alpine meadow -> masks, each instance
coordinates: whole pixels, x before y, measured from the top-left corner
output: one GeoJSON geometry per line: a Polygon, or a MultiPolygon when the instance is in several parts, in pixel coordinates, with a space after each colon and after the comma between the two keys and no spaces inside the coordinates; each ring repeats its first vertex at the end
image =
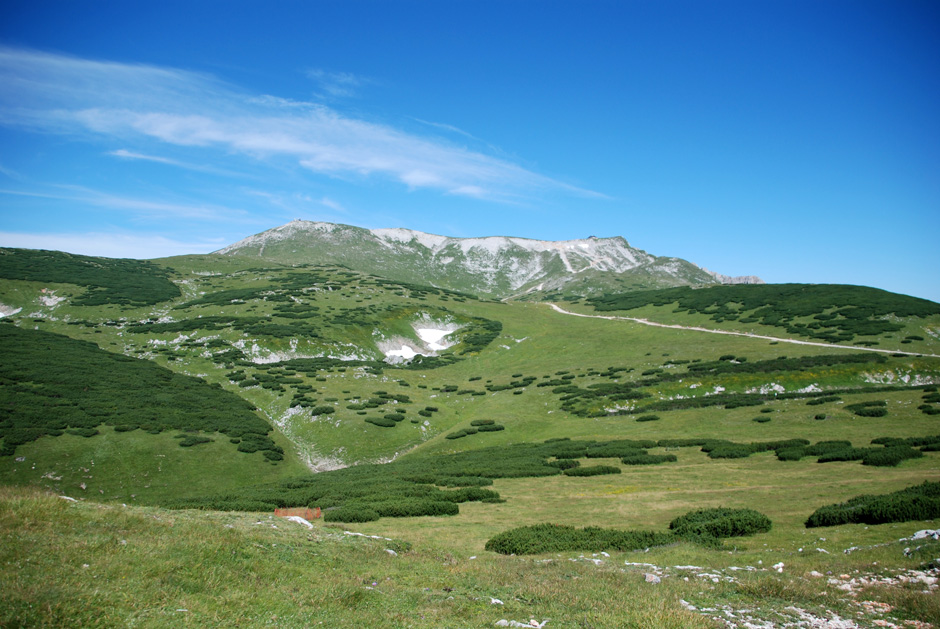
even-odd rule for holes
{"type": "Polygon", "coordinates": [[[294,221],[211,253],[138,261],[25,249],[0,249],[0,553],[4,568],[0,598],[1,626],[566,627],[940,627],[940,304],[858,285],[765,284],[757,277],[726,278],[678,258],[657,257],[614,237],[553,242],[511,237],[459,239],[413,231],[294,221]]]}

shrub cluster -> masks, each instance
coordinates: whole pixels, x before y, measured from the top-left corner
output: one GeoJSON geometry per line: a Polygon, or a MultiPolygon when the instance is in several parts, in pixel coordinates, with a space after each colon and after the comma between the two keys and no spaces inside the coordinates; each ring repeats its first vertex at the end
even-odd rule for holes
{"type": "Polygon", "coordinates": [[[92,257],[53,251],[0,248],[0,279],[72,284],[89,288],[88,292],[74,299],[74,305],[93,306],[106,304],[151,305],[180,297],[180,290],[169,278],[168,271],[151,262],[138,260],[92,257]]]}
{"type": "Polygon", "coordinates": [[[643,453],[627,456],[621,458],[622,463],[626,465],[652,465],[677,461],[677,456],[670,454],[654,455],[643,452],[643,453]]]}
{"type": "Polygon", "coordinates": [[[880,400],[878,401],[869,401],[847,405],[845,408],[858,416],[865,417],[883,417],[887,415],[886,401],[880,400]]]}
{"type": "Polygon", "coordinates": [[[675,538],[667,533],[602,529],[597,527],[577,528],[569,526],[552,524],[540,524],[508,530],[495,536],[484,545],[486,550],[506,555],[520,555],[564,551],[586,551],[597,552],[607,550],[627,551],[665,545],[675,542],[675,538]]]}
{"type": "Polygon", "coordinates": [[[902,317],[926,317],[940,313],[940,305],[926,300],[891,293],[873,288],[842,285],[777,284],[773,285],[725,285],[699,289],[684,287],[606,295],[587,300],[594,308],[601,311],[630,310],[648,305],[663,306],[676,303],[676,310],[708,315],[717,322],[729,320],[784,328],[789,333],[832,342],[848,342],[859,336],[874,336],[901,330],[903,326],[887,319],[892,314],[902,317]],[[814,317],[808,324],[796,319],[814,317]]]}
{"type": "Polygon", "coordinates": [[[923,484],[910,487],[892,493],[879,495],[864,495],[853,498],[845,502],[821,507],[811,514],[805,524],[807,528],[830,526],[853,523],[876,524],[934,519],[940,517],[940,482],[924,482],[923,484]]]}
{"type": "Polygon", "coordinates": [[[491,538],[485,545],[486,550],[507,555],[514,554],[518,555],[565,551],[579,551],[598,552],[607,550],[622,551],[636,550],[675,543],[679,538],[714,546],[719,545],[720,538],[750,535],[771,530],[771,522],[766,516],[749,509],[707,509],[692,512],[675,519],[670,525],[670,532],[660,533],[649,531],[630,531],[590,527],[582,528],[553,524],[541,524],[510,529],[491,538]]]}
{"type": "Polygon", "coordinates": [[[568,468],[563,471],[563,474],[567,476],[575,476],[579,477],[616,474],[620,474],[622,470],[618,467],[605,465],[596,465],[598,466],[576,467],[568,468]]]}
{"type": "Polygon", "coordinates": [[[675,518],[670,524],[668,528],[680,536],[701,536],[721,538],[747,536],[770,531],[772,525],[770,519],[766,516],[756,511],[749,509],[714,508],[697,510],[675,518]]]}
{"type": "MultiPolygon", "coordinates": [[[[0,363],[0,437],[3,441],[0,455],[13,455],[18,446],[43,436],[60,434],[64,431],[88,437],[98,434],[97,426],[104,424],[120,427],[123,432],[138,428],[154,434],[167,430],[208,433],[220,432],[231,438],[240,438],[239,450],[243,452],[268,451],[284,454],[270,437],[271,425],[253,412],[253,405],[216,385],[211,385],[198,378],[175,373],[154,363],[104,351],[92,343],[76,340],[61,335],[0,324],[0,344],[3,348],[3,359],[0,363]]],[[[185,447],[205,442],[187,438],[179,443],[185,447]]]]}

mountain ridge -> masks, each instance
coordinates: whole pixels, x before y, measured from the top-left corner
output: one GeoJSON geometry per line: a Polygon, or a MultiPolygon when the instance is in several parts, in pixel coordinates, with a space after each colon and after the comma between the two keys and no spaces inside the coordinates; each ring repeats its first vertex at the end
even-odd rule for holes
{"type": "Polygon", "coordinates": [[[295,220],[285,224],[248,237],[213,253],[220,255],[247,255],[284,263],[341,263],[355,269],[406,281],[412,281],[499,298],[538,296],[560,291],[566,294],[596,294],[612,288],[623,290],[723,283],[764,283],[755,276],[731,277],[709,271],[680,258],[655,256],[632,246],[621,236],[550,241],[508,236],[461,238],[442,236],[405,228],[384,228],[370,229],[333,223],[295,220]]]}

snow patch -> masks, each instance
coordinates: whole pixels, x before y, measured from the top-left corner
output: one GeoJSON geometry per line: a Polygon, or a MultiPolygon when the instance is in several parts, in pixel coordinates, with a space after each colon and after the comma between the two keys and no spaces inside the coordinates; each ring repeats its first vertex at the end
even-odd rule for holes
{"type": "Polygon", "coordinates": [[[378,331],[373,334],[380,339],[376,343],[379,350],[385,354],[386,360],[394,363],[411,360],[418,355],[427,355],[432,356],[439,352],[447,349],[455,344],[455,339],[449,338],[451,334],[465,326],[453,321],[443,321],[435,319],[424,312],[419,318],[410,325],[421,342],[399,336],[386,338],[378,331]]]}
{"type": "Polygon", "coordinates": [[[20,312],[23,308],[14,308],[10,306],[0,303],[0,318],[14,315],[20,312]]]}

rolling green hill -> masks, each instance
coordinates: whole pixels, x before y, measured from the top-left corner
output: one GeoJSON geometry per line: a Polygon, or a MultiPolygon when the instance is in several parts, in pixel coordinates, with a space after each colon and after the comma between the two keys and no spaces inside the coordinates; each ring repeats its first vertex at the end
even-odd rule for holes
{"type": "MultiPolygon", "coordinates": [[[[578,566],[542,575],[552,588],[573,577],[630,589],[640,606],[608,603],[594,626],[684,626],[703,619],[678,603],[680,597],[697,607],[758,605],[767,619],[791,606],[855,614],[851,603],[810,584],[810,571],[844,573],[878,564],[893,571],[927,567],[936,545],[904,554],[895,541],[921,528],[937,528],[925,506],[908,523],[833,526],[821,536],[804,526],[813,511],[865,494],[887,494],[940,478],[940,305],[872,289],[799,285],[736,285],[619,293],[563,302],[568,315],[534,301],[504,301],[330,264],[291,264],[241,255],[184,256],[140,264],[7,249],[0,257],[0,332],[0,478],[5,485],[44,488],[79,500],[143,505],[120,520],[132,538],[152,515],[195,531],[214,521],[248,527],[237,511],[267,512],[282,506],[318,506],[325,511],[309,538],[245,535],[306,576],[307,543],[326,544],[330,558],[344,554],[329,521],[396,542],[402,560],[424,578],[397,585],[382,605],[356,580],[378,581],[383,548],[359,556],[341,584],[350,602],[327,606],[340,624],[382,613],[397,614],[396,626],[466,626],[467,614],[497,611],[486,597],[503,599],[507,617],[555,618],[551,626],[584,626],[599,596],[580,583],[562,605],[553,593],[518,590],[526,572],[539,564],[486,551],[486,542],[509,530],[553,524],[612,531],[591,538],[668,540],[637,559],[623,543],[539,558],[578,566]],[[692,510],[714,507],[756,510],[774,524],[770,530],[736,541],[669,538],[669,523],[692,510]],[[750,566],[753,578],[715,583],[664,579],[664,594],[643,593],[642,568],[614,569],[625,564],[706,565],[731,577],[730,566],[750,566]],[[422,588],[464,590],[455,604],[422,588]],[[405,618],[409,604],[425,610],[426,619],[405,618]],[[766,570],[780,560],[798,572],[766,570]],[[126,291],[142,278],[145,296],[126,291]],[[448,560],[460,565],[448,586],[448,560]]],[[[17,588],[5,601],[7,624],[80,615],[91,623],[125,624],[134,605],[112,618],[81,608],[88,596],[65,568],[52,580],[78,591],[60,611],[31,617],[25,605],[43,589],[28,570],[16,570],[17,588]]],[[[71,505],[9,489],[1,519],[7,540],[24,540],[23,504],[52,515],[71,505]]],[[[188,585],[185,577],[173,603],[198,609],[200,624],[225,624],[231,613],[209,603],[213,590],[188,585]]],[[[885,587],[870,594],[896,607],[893,618],[938,621],[937,610],[885,587]]],[[[290,591],[272,583],[270,607],[252,598],[251,625],[265,614],[287,614],[298,627],[310,616],[285,610],[290,591]]],[[[150,609],[168,609],[149,588],[135,581],[150,609]]],[[[234,587],[235,572],[219,563],[219,587],[234,587]]],[[[86,523],[100,517],[78,505],[69,516],[86,523]]],[[[400,566],[388,573],[401,580],[410,568],[400,566]]],[[[118,575],[118,564],[107,563],[102,574],[118,575]]]]}

